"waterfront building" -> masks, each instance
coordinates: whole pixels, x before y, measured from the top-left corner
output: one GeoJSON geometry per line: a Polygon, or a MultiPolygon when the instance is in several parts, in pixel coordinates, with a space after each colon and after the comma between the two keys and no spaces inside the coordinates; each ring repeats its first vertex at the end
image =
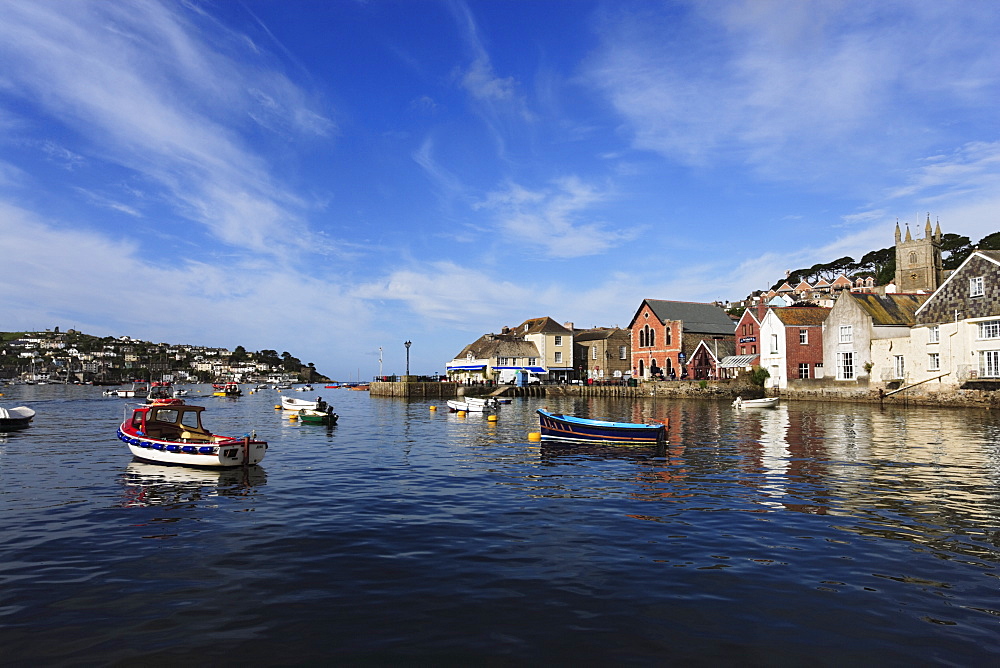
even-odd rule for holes
{"type": "Polygon", "coordinates": [[[452,360],[445,365],[449,379],[459,382],[483,382],[506,383],[512,382],[517,371],[522,370],[538,377],[540,381],[565,382],[573,378],[573,342],[574,334],[572,322],[563,325],[548,317],[530,319],[513,328],[504,327],[499,334],[486,334],[467,346],[452,360]]]}
{"type": "Polygon", "coordinates": [[[884,339],[898,339],[908,341],[910,328],[915,324],[915,312],[930,296],[923,294],[891,294],[883,295],[842,291],[838,297],[823,324],[823,363],[826,377],[838,381],[856,383],[860,381],[869,382],[883,372],[888,373],[893,371],[880,368],[874,377],[871,372],[875,366],[872,351],[873,342],[884,339]]]}
{"type": "Polygon", "coordinates": [[[729,315],[719,306],[715,304],[646,299],[639,306],[628,327],[631,337],[631,370],[633,376],[644,379],[661,376],[683,378],[687,371],[687,361],[701,341],[732,340],[735,325],[729,315]]]}
{"type": "Polygon", "coordinates": [[[761,349],[759,365],[767,370],[770,375],[766,382],[766,386],[783,389],[787,387],[789,380],[819,379],[824,377],[823,355],[823,324],[832,309],[817,307],[787,307],[769,309],[760,323],[760,335],[761,349]]]}
{"type": "Polygon", "coordinates": [[[713,380],[725,377],[722,367],[722,360],[732,359],[735,346],[732,337],[715,337],[711,339],[701,339],[688,359],[688,373],[690,378],[696,380],[713,380]]]}
{"type": "MultiPolygon", "coordinates": [[[[916,323],[911,331],[905,373],[899,380],[906,384],[926,383],[921,392],[1000,389],[1000,251],[974,251],[915,312],[916,323]]],[[[897,348],[892,355],[902,354],[897,348]]]]}
{"type": "Polygon", "coordinates": [[[584,381],[591,380],[596,382],[607,381],[622,381],[631,376],[631,339],[629,330],[616,327],[599,327],[574,331],[574,358],[576,365],[576,379],[584,381]]]}

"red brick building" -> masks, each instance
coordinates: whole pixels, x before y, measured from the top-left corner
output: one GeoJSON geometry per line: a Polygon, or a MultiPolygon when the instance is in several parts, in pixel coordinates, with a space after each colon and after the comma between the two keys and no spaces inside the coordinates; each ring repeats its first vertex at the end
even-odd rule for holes
{"type": "Polygon", "coordinates": [[[785,307],[770,309],[761,321],[760,331],[761,347],[760,365],[768,370],[770,376],[767,381],[767,387],[786,388],[789,380],[823,377],[823,324],[831,309],[818,307],[785,307]]]}
{"type": "Polygon", "coordinates": [[[687,363],[702,340],[732,340],[734,324],[732,320],[720,306],[712,304],[645,299],[640,305],[630,323],[632,375],[637,378],[650,378],[656,376],[683,378],[687,372],[687,363]]]}

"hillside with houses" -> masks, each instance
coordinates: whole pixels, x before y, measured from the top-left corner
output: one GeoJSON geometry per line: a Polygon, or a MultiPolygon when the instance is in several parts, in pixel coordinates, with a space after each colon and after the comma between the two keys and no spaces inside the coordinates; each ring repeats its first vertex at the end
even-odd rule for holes
{"type": "Polygon", "coordinates": [[[849,258],[786,274],[785,279],[738,302],[700,303],[648,298],[639,302],[627,327],[579,328],[543,315],[483,336],[463,348],[447,365],[449,379],[465,384],[552,383],[627,385],[676,380],[727,381],[752,373],[773,393],[848,390],[881,398],[905,391],[913,395],[977,395],[1000,388],[1000,248],[1000,234],[992,234],[974,245],[965,237],[944,234],[928,217],[922,237],[896,226],[894,247],[867,254],[860,264],[849,258]]]}
{"type": "Polygon", "coordinates": [[[248,352],[240,345],[233,349],[142,341],[128,336],[114,337],[96,337],[72,329],[62,332],[57,328],[33,332],[0,332],[0,378],[8,381],[88,383],[114,385],[135,380],[164,380],[174,382],[214,382],[231,380],[237,382],[323,381],[327,378],[319,373],[311,362],[306,364],[286,351],[280,354],[273,350],[248,352]]]}

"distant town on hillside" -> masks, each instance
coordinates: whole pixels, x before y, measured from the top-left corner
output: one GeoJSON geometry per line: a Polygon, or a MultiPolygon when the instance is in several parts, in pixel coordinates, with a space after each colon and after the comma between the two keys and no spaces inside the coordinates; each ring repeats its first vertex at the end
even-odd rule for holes
{"type": "Polygon", "coordinates": [[[251,352],[238,345],[234,349],[178,344],[148,342],[128,337],[97,337],[71,329],[61,333],[59,326],[49,330],[30,332],[0,332],[0,378],[11,380],[102,384],[115,385],[136,380],[182,382],[217,382],[224,381],[247,382],[321,382],[330,380],[316,370],[313,363],[305,363],[289,353],[266,350],[251,352]]]}

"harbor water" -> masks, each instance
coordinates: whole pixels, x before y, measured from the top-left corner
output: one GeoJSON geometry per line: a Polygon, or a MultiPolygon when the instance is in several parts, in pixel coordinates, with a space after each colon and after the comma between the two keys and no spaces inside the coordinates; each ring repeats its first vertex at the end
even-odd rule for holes
{"type": "Polygon", "coordinates": [[[195,386],[188,401],[208,406],[203,419],[214,432],[239,435],[253,430],[271,445],[261,466],[217,472],[137,462],[115,435],[129,400],[104,397],[99,387],[49,385],[2,388],[2,406],[28,405],[38,412],[30,429],[0,435],[0,665],[706,665],[996,665],[1000,648],[1000,415],[989,411],[805,402],[737,411],[727,401],[515,398],[492,424],[482,416],[450,414],[442,401],[371,397],[365,392],[323,388],[294,397],[324,396],[341,416],[335,427],[299,424],[274,408],[279,394],[269,388],[236,399],[212,397],[210,386],[195,386]],[[667,448],[564,448],[529,441],[541,406],[559,412],[626,421],[670,420],[667,448]]]}

